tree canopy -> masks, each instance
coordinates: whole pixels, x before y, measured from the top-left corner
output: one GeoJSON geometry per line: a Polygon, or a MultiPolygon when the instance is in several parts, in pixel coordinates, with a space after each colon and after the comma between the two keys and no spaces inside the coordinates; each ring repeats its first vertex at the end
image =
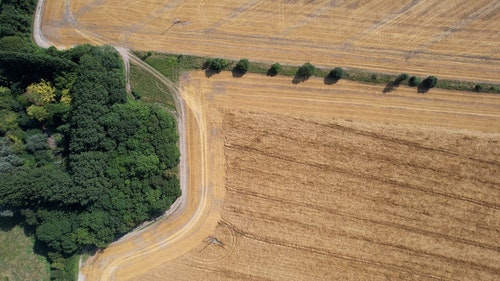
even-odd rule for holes
{"type": "Polygon", "coordinates": [[[95,47],[85,44],[66,51],[60,51],[53,47],[45,50],[32,45],[29,36],[31,18],[23,9],[32,12],[36,1],[23,0],[19,1],[5,0],[0,3],[0,119],[0,178],[0,209],[18,212],[24,217],[24,224],[33,227],[37,241],[45,246],[54,268],[59,268],[61,258],[69,257],[84,247],[89,246],[102,248],[144,221],[163,214],[181,193],[175,171],[179,162],[178,135],[174,117],[158,106],[127,99],[123,67],[117,52],[111,46],[95,47]],[[19,48],[8,47],[8,42],[18,44],[19,48]]]}
{"type": "Polygon", "coordinates": [[[408,81],[408,85],[411,86],[418,86],[421,82],[420,78],[416,76],[411,76],[408,81]]]}
{"type": "Polygon", "coordinates": [[[335,67],[334,69],[329,72],[328,77],[335,80],[339,80],[343,78],[345,73],[343,69],[344,68],[339,67],[335,67]]]}
{"type": "Polygon", "coordinates": [[[248,71],[249,67],[249,60],[247,59],[242,59],[240,60],[239,60],[234,69],[241,74],[245,74],[248,71]]]}
{"type": "Polygon", "coordinates": [[[438,79],[434,76],[430,76],[428,77],[422,81],[423,87],[428,88],[434,88],[436,86],[438,79]]]}
{"type": "Polygon", "coordinates": [[[301,66],[298,69],[296,73],[295,80],[302,81],[304,81],[314,74],[315,66],[310,63],[306,63],[301,66]]]}
{"type": "Polygon", "coordinates": [[[221,71],[229,65],[229,62],[226,60],[222,58],[209,58],[205,63],[205,65],[208,69],[216,72],[220,72],[221,71]]]}
{"type": "Polygon", "coordinates": [[[281,66],[279,63],[274,63],[274,65],[273,63],[267,72],[267,75],[271,76],[275,76],[280,72],[282,67],[281,66]]]}

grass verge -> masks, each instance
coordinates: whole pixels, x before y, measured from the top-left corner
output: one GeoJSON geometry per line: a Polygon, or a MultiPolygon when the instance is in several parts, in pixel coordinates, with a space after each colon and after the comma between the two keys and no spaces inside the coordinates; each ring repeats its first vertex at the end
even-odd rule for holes
{"type": "Polygon", "coordinates": [[[130,67],[130,82],[133,96],[147,103],[159,104],[166,107],[171,110],[175,110],[175,103],[174,99],[166,87],[147,72],[132,64],[130,67]]]}
{"type": "Polygon", "coordinates": [[[20,220],[15,217],[0,217],[0,280],[7,280],[11,281],[16,280],[42,280],[40,281],[50,280],[50,266],[46,258],[34,252],[34,238],[26,235],[23,228],[19,226],[20,220]]]}
{"type": "Polygon", "coordinates": [[[149,52],[143,52],[135,51],[134,53],[161,73],[166,77],[172,81],[177,82],[179,79],[180,72],[196,69],[202,69],[203,65],[207,58],[203,57],[192,56],[161,53],[149,52]]]}

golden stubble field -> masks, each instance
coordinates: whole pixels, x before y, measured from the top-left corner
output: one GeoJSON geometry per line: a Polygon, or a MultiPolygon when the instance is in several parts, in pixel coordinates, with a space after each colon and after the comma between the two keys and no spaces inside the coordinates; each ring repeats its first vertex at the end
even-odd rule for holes
{"type": "MultiPolygon", "coordinates": [[[[166,245],[150,251],[132,251],[102,280],[417,280],[498,280],[500,273],[500,247],[498,236],[500,229],[500,144],[500,97],[496,95],[477,95],[433,89],[429,94],[417,94],[414,89],[403,87],[390,94],[382,94],[383,86],[364,85],[342,80],[334,85],[324,85],[322,78],[295,85],[288,76],[271,78],[249,74],[237,79],[228,72],[207,78],[202,71],[183,75],[181,90],[192,119],[200,120],[203,125],[187,126],[187,137],[199,135],[199,126],[208,136],[208,158],[212,158],[223,151],[225,164],[209,166],[207,176],[217,178],[224,174],[224,184],[210,185],[207,191],[224,195],[222,207],[208,210],[219,221],[211,228],[201,224],[196,227],[197,233],[205,233],[204,238],[184,237],[191,245],[166,245]]],[[[212,163],[210,159],[193,158],[193,161],[212,163]]]]}
{"type": "MultiPolygon", "coordinates": [[[[86,262],[81,269],[81,280],[338,280],[498,280],[500,276],[500,144],[500,96],[432,90],[427,94],[417,94],[415,90],[402,86],[389,94],[382,94],[383,86],[342,81],[326,86],[320,78],[294,85],[289,77],[267,77],[249,74],[239,79],[224,73],[207,78],[202,71],[183,75],[179,93],[183,104],[188,180],[186,201],[174,215],[150,227],[122,239],[86,262]]],[[[236,1],[176,0],[172,1],[46,0],[42,28],[44,36],[56,46],[69,46],[80,43],[106,43],[128,48],[225,57],[295,64],[309,61],[318,66],[356,67],[385,72],[433,75],[444,78],[497,82],[500,75],[500,1],[385,1],[236,1]]]]}
{"type": "Polygon", "coordinates": [[[65,46],[92,41],[121,46],[132,49],[149,50],[199,55],[220,56],[236,59],[244,57],[253,60],[294,64],[301,64],[308,61],[318,66],[331,67],[337,66],[362,68],[377,71],[393,73],[407,72],[420,75],[433,75],[448,79],[497,82],[500,75],[500,2],[496,0],[455,0],[437,1],[401,0],[356,1],[326,0],[248,0],[244,1],[228,0],[213,1],[201,0],[159,0],[137,1],[107,0],[46,0],[43,16],[43,35],[56,46],[65,46]]]}

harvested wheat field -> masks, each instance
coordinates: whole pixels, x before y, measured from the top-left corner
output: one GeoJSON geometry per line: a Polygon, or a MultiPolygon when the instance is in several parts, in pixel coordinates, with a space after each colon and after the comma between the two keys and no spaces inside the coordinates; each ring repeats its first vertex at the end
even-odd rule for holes
{"type": "MultiPolygon", "coordinates": [[[[181,82],[181,95],[186,100],[187,116],[187,139],[205,134],[204,156],[192,165],[211,163],[205,176],[210,179],[225,175],[225,184],[212,184],[206,189],[208,193],[224,194],[222,208],[202,208],[218,220],[215,225],[198,222],[192,235],[179,237],[180,244],[163,243],[156,249],[130,251],[124,258],[116,257],[116,263],[106,264],[106,252],[121,247],[113,245],[94,263],[105,269],[89,280],[386,280],[496,280],[500,277],[500,244],[498,239],[500,230],[500,96],[433,90],[431,94],[417,94],[414,89],[403,87],[388,95],[382,94],[383,86],[364,85],[342,80],[334,85],[325,85],[321,79],[311,79],[305,83],[294,85],[289,77],[268,77],[248,74],[241,78],[233,78],[229,72],[206,78],[202,71],[185,74],[181,82]],[[224,166],[211,159],[223,151],[224,166]]],[[[143,241],[160,234],[150,233],[143,241]]]]}
{"type": "Polygon", "coordinates": [[[217,1],[195,0],[180,0],[168,1],[160,0],[138,1],[104,0],[46,0],[42,28],[44,36],[56,46],[63,46],[94,41],[132,49],[149,50],[199,55],[220,56],[236,59],[245,57],[251,60],[297,64],[309,61],[318,66],[330,67],[339,66],[360,68],[389,73],[407,72],[422,75],[435,75],[441,78],[491,82],[497,82],[500,75],[500,2],[496,0],[466,0],[424,1],[414,0],[344,1],[322,0],[317,1],[297,0],[248,0],[244,1],[226,0],[217,1]]]}
{"type": "MultiPolygon", "coordinates": [[[[183,197],[169,217],[143,230],[126,236],[91,258],[81,268],[80,280],[391,280],[500,280],[500,95],[474,94],[433,89],[427,94],[418,94],[415,89],[401,86],[389,94],[383,94],[384,86],[343,81],[329,86],[320,78],[312,78],[304,83],[293,84],[290,77],[267,77],[250,73],[236,79],[227,72],[208,77],[202,72],[184,73],[178,91],[178,109],[182,151],[181,174],[183,197]]],[[[68,0],[45,0],[41,34],[54,45],[64,47],[80,43],[110,44],[131,49],[148,50],[292,64],[312,63],[324,67],[342,66],[391,73],[406,72],[423,76],[498,83],[500,75],[500,2],[495,0],[397,1],[279,1],[261,0],[233,1],[180,0],[168,1],[68,0]]],[[[171,83],[132,56],[131,59],[166,84],[171,83]]]]}

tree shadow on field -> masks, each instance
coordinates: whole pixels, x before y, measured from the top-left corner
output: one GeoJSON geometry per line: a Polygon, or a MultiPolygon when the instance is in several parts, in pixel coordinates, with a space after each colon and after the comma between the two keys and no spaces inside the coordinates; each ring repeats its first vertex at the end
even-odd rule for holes
{"type": "Polygon", "coordinates": [[[397,89],[403,81],[407,79],[407,75],[400,75],[392,81],[388,82],[382,92],[384,93],[388,93],[393,91],[397,89]]]}
{"type": "Polygon", "coordinates": [[[310,78],[308,77],[303,76],[295,75],[292,81],[293,84],[299,84],[299,83],[307,81],[310,78]]]}
{"type": "Polygon", "coordinates": [[[276,76],[278,73],[277,71],[272,69],[271,67],[267,72],[266,75],[272,77],[276,76]]]}
{"type": "Polygon", "coordinates": [[[399,87],[400,83],[397,83],[393,81],[389,81],[391,82],[388,82],[382,92],[385,94],[386,93],[392,92],[393,91],[399,87]]]}
{"type": "Polygon", "coordinates": [[[232,70],[232,76],[235,78],[241,78],[245,73],[242,72],[237,69],[236,68],[235,66],[232,70]]]}
{"type": "Polygon", "coordinates": [[[204,70],[205,74],[206,77],[209,78],[216,74],[217,74],[221,71],[217,71],[211,68],[207,60],[202,66],[202,70],[204,70]]]}
{"type": "Polygon", "coordinates": [[[209,78],[216,74],[220,73],[220,71],[217,71],[210,68],[206,68],[208,69],[205,69],[205,75],[208,79],[209,78]]]}
{"type": "Polygon", "coordinates": [[[334,78],[328,75],[324,78],[324,84],[328,85],[332,85],[337,83],[340,80],[335,78],[334,78]]]}
{"type": "Polygon", "coordinates": [[[422,84],[421,82],[417,88],[417,92],[423,94],[423,93],[427,93],[429,91],[430,87],[428,87],[423,81],[422,84]]]}

